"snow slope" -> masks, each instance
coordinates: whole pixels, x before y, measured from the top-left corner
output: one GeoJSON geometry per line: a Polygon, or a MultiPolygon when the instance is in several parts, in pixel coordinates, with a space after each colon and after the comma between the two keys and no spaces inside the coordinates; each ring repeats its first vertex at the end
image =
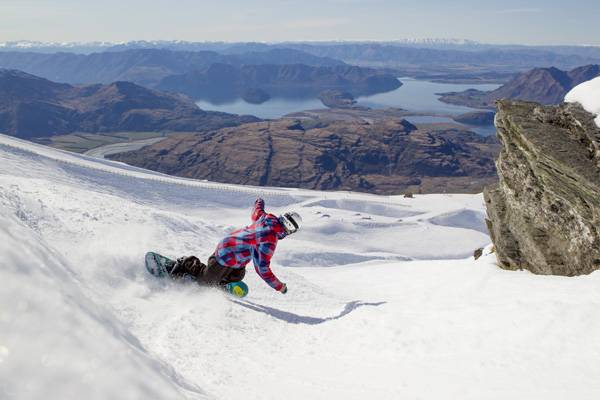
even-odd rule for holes
{"type": "Polygon", "coordinates": [[[600,394],[600,273],[576,278],[534,276],[525,272],[507,272],[496,267],[488,245],[484,256],[475,262],[471,251],[489,243],[483,224],[484,212],[481,195],[428,195],[409,198],[226,185],[171,177],[104,160],[59,151],[0,135],[0,304],[0,399],[208,399],[363,399],[367,398],[450,399],[596,399],[600,394]],[[143,270],[143,254],[150,249],[172,256],[195,254],[205,259],[223,234],[248,222],[251,205],[257,196],[264,197],[271,212],[294,208],[304,216],[305,229],[280,243],[273,261],[275,273],[290,287],[287,296],[273,291],[250,270],[246,280],[252,290],[246,300],[234,300],[219,291],[154,279],[143,270]]]}
{"type": "Polygon", "coordinates": [[[581,104],[585,110],[597,116],[595,120],[598,127],[600,127],[600,76],[591,80],[581,83],[570,91],[565,97],[565,102],[573,103],[577,102],[581,104]]]}

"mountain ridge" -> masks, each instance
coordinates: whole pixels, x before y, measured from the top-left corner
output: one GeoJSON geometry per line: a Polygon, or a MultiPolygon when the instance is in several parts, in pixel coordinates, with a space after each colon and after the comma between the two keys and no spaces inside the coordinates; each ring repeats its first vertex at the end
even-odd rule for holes
{"type": "Polygon", "coordinates": [[[547,105],[554,105],[562,103],[566,94],[577,85],[600,75],[600,64],[591,64],[565,71],[554,67],[546,68],[536,68],[518,75],[497,89],[487,92],[471,89],[461,92],[441,93],[440,101],[458,105],[464,105],[476,108],[495,108],[495,102],[499,99],[506,99],[528,101],[532,101],[547,105]]]}
{"type": "Polygon", "coordinates": [[[197,69],[183,74],[167,76],[156,85],[158,89],[183,93],[194,98],[215,98],[219,99],[241,97],[246,90],[253,89],[260,89],[272,96],[291,97],[308,96],[316,96],[325,89],[341,89],[349,91],[356,96],[371,94],[393,90],[401,86],[401,82],[392,75],[381,73],[373,69],[347,65],[331,67],[313,67],[302,64],[282,65],[248,65],[238,66],[227,64],[214,63],[202,69],[197,69]]]}
{"type": "Polygon", "coordinates": [[[22,138],[44,137],[75,132],[153,131],[203,131],[248,122],[259,121],[256,117],[204,111],[199,109],[192,100],[182,95],[163,93],[128,82],[117,81],[107,85],[97,84],[93,85],[75,86],[55,82],[16,70],[0,69],[0,131],[22,138]]]}
{"type": "Polygon", "coordinates": [[[253,52],[231,55],[226,55],[211,51],[177,51],[165,49],[130,49],[121,51],[109,51],[86,54],[79,54],[62,52],[56,53],[14,52],[0,51],[0,68],[16,69],[55,81],[73,84],[96,83],[108,83],[120,80],[129,80],[135,83],[152,86],[166,76],[183,73],[215,63],[238,65],[271,64],[291,64],[300,62],[310,66],[333,66],[346,64],[340,61],[325,57],[319,57],[295,49],[272,49],[267,52],[253,52]]]}

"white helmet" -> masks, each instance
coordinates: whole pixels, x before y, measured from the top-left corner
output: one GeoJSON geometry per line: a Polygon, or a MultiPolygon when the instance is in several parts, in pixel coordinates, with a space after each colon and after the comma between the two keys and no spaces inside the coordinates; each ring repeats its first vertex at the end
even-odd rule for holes
{"type": "Polygon", "coordinates": [[[287,235],[297,232],[302,222],[302,217],[297,213],[292,211],[284,214],[279,217],[279,220],[283,225],[287,235]]]}

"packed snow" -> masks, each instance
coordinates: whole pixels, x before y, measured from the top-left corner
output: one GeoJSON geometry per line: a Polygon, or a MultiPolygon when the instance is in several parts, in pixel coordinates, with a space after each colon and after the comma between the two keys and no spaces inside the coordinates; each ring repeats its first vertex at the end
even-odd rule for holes
{"type": "Polygon", "coordinates": [[[600,394],[600,273],[574,278],[541,276],[498,269],[484,226],[484,208],[482,195],[418,195],[414,198],[347,193],[235,186],[171,177],[109,161],[67,153],[0,135],[0,250],[2,254],[0,296],[0,398],[5,399],[366,399],[402,398],[415,399],[596,399],[600,394]],[[151,249],[172,257],[193,254],[205,259],[225,232],[248,223],[251,206],[258,195],[266,200],[267,210],[276,213],[295,208],[304,218],[303,230],[280,243],[273,259],[273,271],[290,287],[286,296],[273,291],[250,268],[246,278],[251,294],[241,301],[214,289],[156,279],[144,270],[143,254],[151,249]],[[475,262],[472,251],[485,246],[484,256],[475,262]]]}
{"type": "Polygon", "coordinates": [[[600,76],[580,84],[571,90],[565,97],[565,102],[576,103],[574,102],[580,103],[585,110],[597,116],[595,120],[598,127],[600,127],[600,76]]]}

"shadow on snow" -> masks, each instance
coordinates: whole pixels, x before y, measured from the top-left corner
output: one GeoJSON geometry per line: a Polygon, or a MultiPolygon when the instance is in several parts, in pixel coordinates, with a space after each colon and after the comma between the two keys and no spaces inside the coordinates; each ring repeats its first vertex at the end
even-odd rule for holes
{"type": "Polygon", "coordinates": [[[305,316],[282,310],[259,304],[248,301],[231,300],[231,301],[249,309],[267,314],[275,318],[289,323],[296,324],[316,325],[341,318],[345,316],[360,307],[365,306],[379,306],[387,302],[376,302],[374,303],[358,301],[353,301],[346,303],[343,310],[338,315],[322,318],[309,316],[305,316]]]}

